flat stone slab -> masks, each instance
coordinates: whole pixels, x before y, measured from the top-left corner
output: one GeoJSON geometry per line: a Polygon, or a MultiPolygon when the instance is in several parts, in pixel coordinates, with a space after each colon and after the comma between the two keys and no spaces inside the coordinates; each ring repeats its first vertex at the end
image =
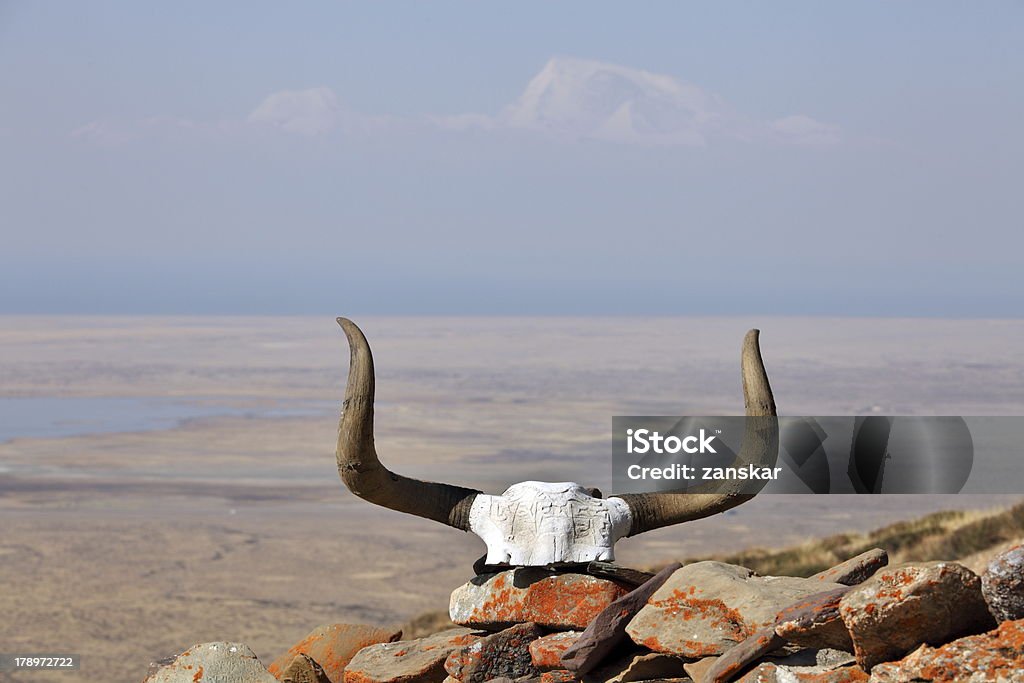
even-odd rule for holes
{"type": "Polygon", "coordinates": [[[869,671],[874,665],[899,658],[923,643],[939,645],[961,636],[974,634],[993,628],[994,622],[982,595],[980,578],[961,564],[950,562],[931,562],[927,563],[909,563],[886,568],[845,595],[840,602],[840,615],[851,635],[858,664],[869,671]]]}
{"type": "Polygon", "coordinates": [[[176,657],[169,663],[164,665],[145,679],[144,683],[201,683],[205,681],[221,681],[233,683],[278,683],[278,679],[268,672],[249,647],[240,643],[212,642],[195,645],[176,657]]]}
{"type": "Polygon", "coordinates": [[[652,596],[646,605],[628,625],[626,631],[635,643],[657,652],[675,654],[694,659],[722,654],[757,632],[774,624],[779,611],[802,598],[840,586],[813,579],[788,577],[761,577],[748,568],[708,561],[690,564],[675,572],[652,596]]]}
{"type": "Polygon", "coordinates": [[[450,597],[450,617],[455,624],[489,630],[501,630],[517,623],[535,623],[553,630],[582,630],[602,611],[615,600],[628,592],[629,588],[613,581],[584,574],[566,573],[553,573],[542,568],[517,568],[496,574],[479,576],[455,590],[450,597]]]}
{"type": "Polygon", "coordinates": [[[439,683],[446,678],[445,661],[452,652],[466,647],[481,639],[485,635],[468,629],[455,628],[417,640],[378,643],[364,648],[355,655],[344,670],[343,683],[439,683]]]}
{"type": "Polygon", "coordinates": [[[401,630],[375,627],[367,625],[337,623],[321,625],[313,630],[267,667],[271,674],[279,677],[298,655],[306,655],[322,667],[331,683],[340,683],[346,666],[356,653],[365,647],[373,644],[398,641],[402,635],[401,630]]]}

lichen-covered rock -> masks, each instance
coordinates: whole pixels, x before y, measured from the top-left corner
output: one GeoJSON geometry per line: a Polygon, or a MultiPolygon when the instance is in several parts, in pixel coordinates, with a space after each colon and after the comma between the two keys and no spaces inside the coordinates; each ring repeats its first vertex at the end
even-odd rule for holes
{"type": "Polygon", "coordinates": [[[532,663],[530,647],[531,643],[543,635],[543,630],[537,624],[527,623],[513,626],[500,632],[477,640],[469,645],[454,651],[448,656],[443,666],[449,676],[463,683],[481,683],[502,677],[514,679],[525,677],[539,676],[540,672],[532,663]]]}
{"type": "Polygon", "coordinates": [[[840,615],[851,635],[858,664],[867,670],[880,663],[901,657],[922,643],[938,645],[960,636],[981,632],[995,625],[982,596],[980,578],[960,564],[948,562],[925,563],[896,565],[883,570],[845,595],[840,602],[840,615]]]}
{"type": "Polygon", "coordinates": [[[248,646],[239,643],[213,642],[195,645],[176,657],[169,663],[164,665],[145,679],[144,683],[195,683],[203,681],[230,681],[234,683],[278,683],[276,678],[268,672],[248,646]]]}
{"type": "Polygon", "coordinates": [[[418,640],[379,643],[363,648],[351,659],[344,672],[343,683],[439,683],[446,678],[445,661],[452,652],[463,648],[479,640],[485,635],[468,629],[455,628],[418,640]]]}
{"type": "Polygon", "coordinates": [[[561,659],[566,650],[576,642],[580,635],[580,631],[564,631],[541,637],[531,643],[529,647],[531,658],[534,666],[541,670],[553,670],[566,668],[561,664],[561,659]]]}
{"type": "Polygon", "coordinates": [[[603,610],[616,599],[628,592],[629,588],[613,581],[583,574],[556,573],[540,568],[517,568],[496,574],[479,576],[455,590],[450,597],[450,617],[455,624],[490,630],[500,630],[518,623],[535,623],[554,630],[582,630],[603,610]]]}
{"type": "Polygon", "coordinates": [[[682,565],[677,562],[669,565],[630,592],[617,599],[594,618],[575,642],[562,654],[562,666],[579,674],[586,673],[597,666],[621,643],[628,640],[625,627],[646,604],[650,598],[682,565]]]}
{"type": "Polygon", "coordinates": [[[781,638],[800,647],[817,649],[830,648],[849,651],[853,649],[851,638],[839,612],[840,601],[851,588],[845,586],[810,596],[782,610],[776,618],[774,630],[781,638]]]}
{"type": "Polygon", "coordinates": [[[966,683],[996,682],[1003,683],[1024,683],[1024,620],[1002,622],[996,630],[982,634],[962,638],[937,648],[923,645],[899,662],[885,663],[875,666],[871,672],[870,683],[903,683],[910,681],[925,683],[951,682],[966,683]]]}
{"type": "Polygon", "coordinates": [[[300,654],[295,656],[291,663],[283,669],[282,673],[278,677],[281,683],[333,683],[319,664],[305,654],[300,654]]]}
{"type": "Polygon", "coordinates": [[[550,671],[543,672],[541,676],[540,683],[577,683],[580,679],[571,671],[563,669],[559,669],[550,671]]]}
{"type": "Polygon", "coordinates": [[[849,586],[853,586],[865,581],[880,569],[888,564],[888,553],[882,549],[876,548],[864,552],[837,565],[827,570],[818,573],[809,578],[828,583],[834,583],[849,586]]]}
{"type": "Polygon", "coordinates": [[[983,594],[993,616],[999,621],[1015,620],[1024,618],[1024,545],[1018,545],[999,554],[990,561],[986,570],[981,577],[983,594]]]}
{"type": "Polygon", "coordinates": [[[280,678],[285,668],[291,664],[297,655],[307,655],[323,668],[331,683],[341,683],[344,669],[351,659],[363,648],[373,644],[398,641],[402,635],[401,630],[376,627],[367,625],[339,623],[322,625],[314,629],[300,641],[294,645],[267,667],[272,674],[280,678]]]}
{"type": "Polygon", "coordinates": [[[627,626],[627,633],[634,642],[655,651],[680,655],[696,659],[721,654],[760,630],[773,625],[780,610],[802,598],[839,586],[816,580],[788,577],[763,577],[744,567],[709,561],[690,564],[675,572],[651,598],[648,603],[627,626]]]}

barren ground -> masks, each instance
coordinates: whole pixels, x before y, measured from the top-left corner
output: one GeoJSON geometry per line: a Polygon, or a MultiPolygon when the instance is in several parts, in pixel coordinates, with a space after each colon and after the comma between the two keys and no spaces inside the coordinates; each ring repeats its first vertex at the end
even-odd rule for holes
{"type": "MultiPolygon", "coordinates": [[[[0,447],[0,652],[69,652],[83,655],[82,671],[0,676],[0,681],[130,683],[140,682],[149,661],[209,640],[245,641],[267,663],[319,623],[339,621],[394,623],[445,604],[451,589],[468,578],[483,545],[475,538],[439,525],[369,506],[342,490],[332,463],[336,416],[317,406],[286,417],[266,417],[262,413],[300,401],[322,406],[340,403],[347,355],[342,335],[331,318],[58,318],[0,317],[0,397],[178,397],[196,404],[198,418],[169,429],[53,438],[16,438],[0,447]],[[210,404],[253,409],[253,415],[217,415],[210,404]]],[[[378,368],[378,448],[387,465],[406,474],[455,481],[495,491],[522,479],[571,480],[608,487],[610,417],[615,414],[709,414],[742,411],[737,348],[747,325],[760,324],[764,355],[781,411],[790,414],[854,414],[876,409],[887,414],[1021,414],[1024,407],[1024,321],[763,319],[391,319],[359,319],[373,346],[378,368]]],[[[900,496],[852,497],[762,496],[732,513],[620,542],[619,561],[633,566],[754,545],[779,546],[848,529],[865,530],[922,512],[953,507],[982,508],[1008,503],[1012,498],[900,496]]]]}

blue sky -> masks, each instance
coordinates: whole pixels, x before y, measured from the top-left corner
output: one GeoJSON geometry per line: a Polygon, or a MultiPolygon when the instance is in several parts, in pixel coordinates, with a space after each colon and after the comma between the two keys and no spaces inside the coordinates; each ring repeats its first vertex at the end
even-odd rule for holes
{"type": "Polygon", "coordinates": [[[1024,315],[1024,131],[1024,3],[800,3],[309,3],[0,3],[0,313],[778,314],[1012,316],[1024,315]]]}

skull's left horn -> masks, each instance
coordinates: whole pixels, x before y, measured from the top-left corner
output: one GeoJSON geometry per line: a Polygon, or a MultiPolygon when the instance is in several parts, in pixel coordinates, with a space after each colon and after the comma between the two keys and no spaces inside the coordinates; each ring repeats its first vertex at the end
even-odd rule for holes
{"type": "Polygon", "coordinates": [[[441,522],[465,531],[469,531],[469,511],[479,491],[451,485],[417,480],[391,472],[380,463],[374,444],[373,425],[375,381],[371,351],[363,333],[353,322],[345,318],[336,318],[348,340],[350,351],[350,364],[344,402],[340,420],[336,455],[339,474],[348,489],[361,498],[384,507],[441,522]]]}

